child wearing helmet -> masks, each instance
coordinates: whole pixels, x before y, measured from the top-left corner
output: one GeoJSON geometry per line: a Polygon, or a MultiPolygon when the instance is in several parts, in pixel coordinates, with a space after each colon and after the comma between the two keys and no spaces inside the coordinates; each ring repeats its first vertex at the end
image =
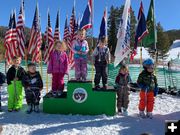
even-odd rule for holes
{"type": "Polygon", "coordinates": [[[140,117],[144,118],[147,117],[152,118],[152,113],[154,105],[154,98],[157,94],[158,92],[158,88],[157,79],[155,75],[154,74],[154,63],[152,59],[146,59],[143,63],[143,67],[144,69],[139,75],[137,82],[138,85],[141,89],[140,93],[139,110],[140,111],[139,113],[140,117]],[[146,116],[145,113],[145,108],[146,110],[146,116]]]}

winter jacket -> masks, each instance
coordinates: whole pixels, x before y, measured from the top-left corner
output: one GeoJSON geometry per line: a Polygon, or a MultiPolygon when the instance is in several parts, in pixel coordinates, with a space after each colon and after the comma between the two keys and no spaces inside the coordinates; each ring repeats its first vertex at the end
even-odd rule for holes
{"type": "Polygon", "coordinates": [[[68,58],[66,52],[60,52],[56,50],[55,50],[51,53],[50,58],[48,66],[47,73],[51,74],[52,73],[64,73],[64,74],[68,73],[68,58]]]}
{"type": "Polygon", "coordinates": [[[39,90],[43,88],[43,82],[41,77],[39,73],[40,72],[34,72],[36,73],[32,74],[29,72],[28,72],[23,76],[22,83],[23,87],[26,89],[26,88],[30,87],[31,90],[31,88],[38,89],[39,90]]]}
{"type": "Polygon", "coordinates": [[[127,84],[131,82],[131,79],[129,74],[122,74],[120,72],[116,78],[115,83],[116,84],[115,87],[117,89],[121,89],[121,87],[126,87],[129,85],[127,84]]]}
{"type": "Polygon", "coordinates": [[[157,81],[157,79],[155,75],[153,74],[155,73],[150,73],[146,70],[143,70],[139,75],[137,82],[138,85],[142,90],[147,91],[154,91],[154,89],[158,86],[157,81]]]}
{"type": "Polygon", "coordinates": [[[99,64],[103,63],[107,64],[110,63],[110,52],[108,47],[106,46],[105,46],[102,48],[101,48],[98,46],[97,46],[94,51],[92,55],[93,63],[95,64],[99,64]]]}
{"type": "Polygon", "coordinates": [[[6,76],[2,73],[0,71],[0,86],[4,83],[5,83],[6,76]]]}
{"type": "Polygon", "coordinates": [[[82,59],[87,59],[87,54],[89,51],[88,42],[85,40],[81,41],[79,40],[75,40],[73,43],[73,47],[74,57],[75,59],[84,58],[82,59]],[[78,54],[79,50],[82,54],[78,54]]]}
{"type": "Polygon", "coordinates": [[[20,66],[16,69],[14,65],[12,65],[9,69],[7,73],[7,84],[10,85],[11,84],[11,80],[12,82],[15,78],[15,76],[19,79],[16,81],[21,81],[23,77],[25,74],[25,70],[20,66]],[[17,73],[16,75],[16,71],[17,69],[17,73]]]}

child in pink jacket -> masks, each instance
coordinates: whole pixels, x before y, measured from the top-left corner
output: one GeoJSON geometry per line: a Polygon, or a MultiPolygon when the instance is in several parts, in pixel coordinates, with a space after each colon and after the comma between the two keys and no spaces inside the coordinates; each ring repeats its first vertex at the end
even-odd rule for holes
{"type": "Polygon", "coordinates": [[[54,45],[54,49],[50,55],[50,59],[49,61],[47,73],[50,74],[52,74],[52,92],[53,96],[57,96],[56,95],[60,96],[62,93],[64,89],[64,75],[67,74],[68,74],[68,57],[65,51],[66,50],[66,46],[64,42],[58,41],[56,41],[54,45]]]}

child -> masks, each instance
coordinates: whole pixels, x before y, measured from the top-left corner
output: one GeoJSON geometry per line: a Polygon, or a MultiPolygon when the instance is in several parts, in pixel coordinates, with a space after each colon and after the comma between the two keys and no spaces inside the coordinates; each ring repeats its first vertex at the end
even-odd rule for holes
{"type": "Polygon", "coordinates": [[[25,74],[22,80],[22,83],[25,89],[26,100],[28,105],[27,113],[29,114],[30,113],[33,111],[33,107],[34,109],[34,111],[38,113],[39,111],[40,92],[43,88],[43,83],[40,75],[39,72],[36,71],[36,65],[33,63],[29,63],[28,66],[28,70],[26,74],[26,76],[25,74]]]}
{"type": "Polygon", "coordinates": [[[100,84],[100,81],[102,76],[103,89],[106,89],[107,87],[107,73],[108,75],[107,71],[107,67],[110,62],[110,54],[109,49],[106,44],[106,40],[105,37],[102,37],[100,40],[100,41],[98,45],[95,49],[92,55],[93,56],[92,60],[93,58],[93,63],[95,67],[96,72],[94,81],[95,85],[95,89],[100,89],[99,82],[100,84]]]}
{"type": "Polygon", "coordinates": [[[25,72],[25,71],[20,65],[21,61],[21,57],[14,56],[12,59],[12,65],[9,69],[7,73],[7,82],[8,86],[7,86],[9,98],[8,96],[8,111],[11,112],[14,110],[15,111],[19,111],[22,107],[23,96],[22,89],[22,77],[24,76],[25,72]]]}
{"type": "Polygon", "coordinates": [[[139,110],[139,112],[140,117],[144,118],[147,117],[152,118],[152,113],[154,105],[154,96],[156,96],[158,92],[158,88],[157,79],[153,72],[154,70],[154,63],[151,59],[147,59],[143,62],[143,66],[144,70],[140,73],[137,81],[138,85],[141,89],[140,94],[139,110]],[[144,112],[146,107],[146,116],[144,112]]]}
{"type": "Polygon", "coordinates": [[[77,40],[74,41],[73,44],[74,57],[75,65],[75,77],[77,81],[86,81],[87,73],[87,54],[89,51],[88,43],[85,39],[86,31],[84,30],[79,30],[78,32],[78,36],[77,40]]]}
{"type": "Polygon", "coordinates": [[[66,47],[65,43],[60,41],[56,41],[54,45],[54,49],[50,56],[50,60],[49,61],[47,73],[50,74],[52,74],[52,92],[53,96],[61,96],[63,92],[64,88],[64,75],[67,74],[68,74],[68,57],[65,51],[66,51],[66,47]]]}
{"type": "Polygon", "coordinates": [[[2,111],[1,106],[1,87],[4,82],[5,84],[5,75],[4,74],[0,72],[0,113],[2,111]]]}
{"type": "Polygon", "coordinates": [[[116,78],[115,82],[116,86],[115,84],[116,87],[115,87],[117,90],[117,107],[119,115],[121,113],[123,113],[124,115],[128,115],[127,108],[128,110],[129,98],[129,90],[128,83],[132,82],[131,81],[130,75],[129,74],[128,67],[124,65],[123,64],[120,68],[118,76],[116,78]]]}

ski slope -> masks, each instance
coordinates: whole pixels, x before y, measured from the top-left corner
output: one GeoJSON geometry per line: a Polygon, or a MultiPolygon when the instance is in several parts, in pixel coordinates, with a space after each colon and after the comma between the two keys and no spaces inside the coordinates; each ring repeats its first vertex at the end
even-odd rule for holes
{"type": "MultiPolygon", "coordinates": [[[[25,112],[27,108],[25,100],[24,101],[24,106],[20,112],[7,112],[7,95],[6,88],[3,88],[2,95],[2,103],[4,112],[0,112],[0,124],[3,128],[2,135],[62,135],[120,135],[118,134],[125,135],[139,135],[144,132],[150,133],[154,135],[164,135],[165,125],[165,120],[173,120],[180,119],[180,97],[177,97],[164,94],[156,97],[154,113],[154,119],[142,119],[138,117],[138,102],[139,98],[138,93],[130,93],[130,102],[128,112],[129,110],[129,116],[121,116],[117,115],[113,116],[107,116],[103,115],[95,116],[68,115],[59,115],[45,114],[42,112],[38,114],[34,113],[30,114],[26,114],[25,112]]],[[[41,111],[42,109],[42,104],[41,105],[41,111]]],[[[42,103],[42,98],[40,102],[42,103]]]]}

